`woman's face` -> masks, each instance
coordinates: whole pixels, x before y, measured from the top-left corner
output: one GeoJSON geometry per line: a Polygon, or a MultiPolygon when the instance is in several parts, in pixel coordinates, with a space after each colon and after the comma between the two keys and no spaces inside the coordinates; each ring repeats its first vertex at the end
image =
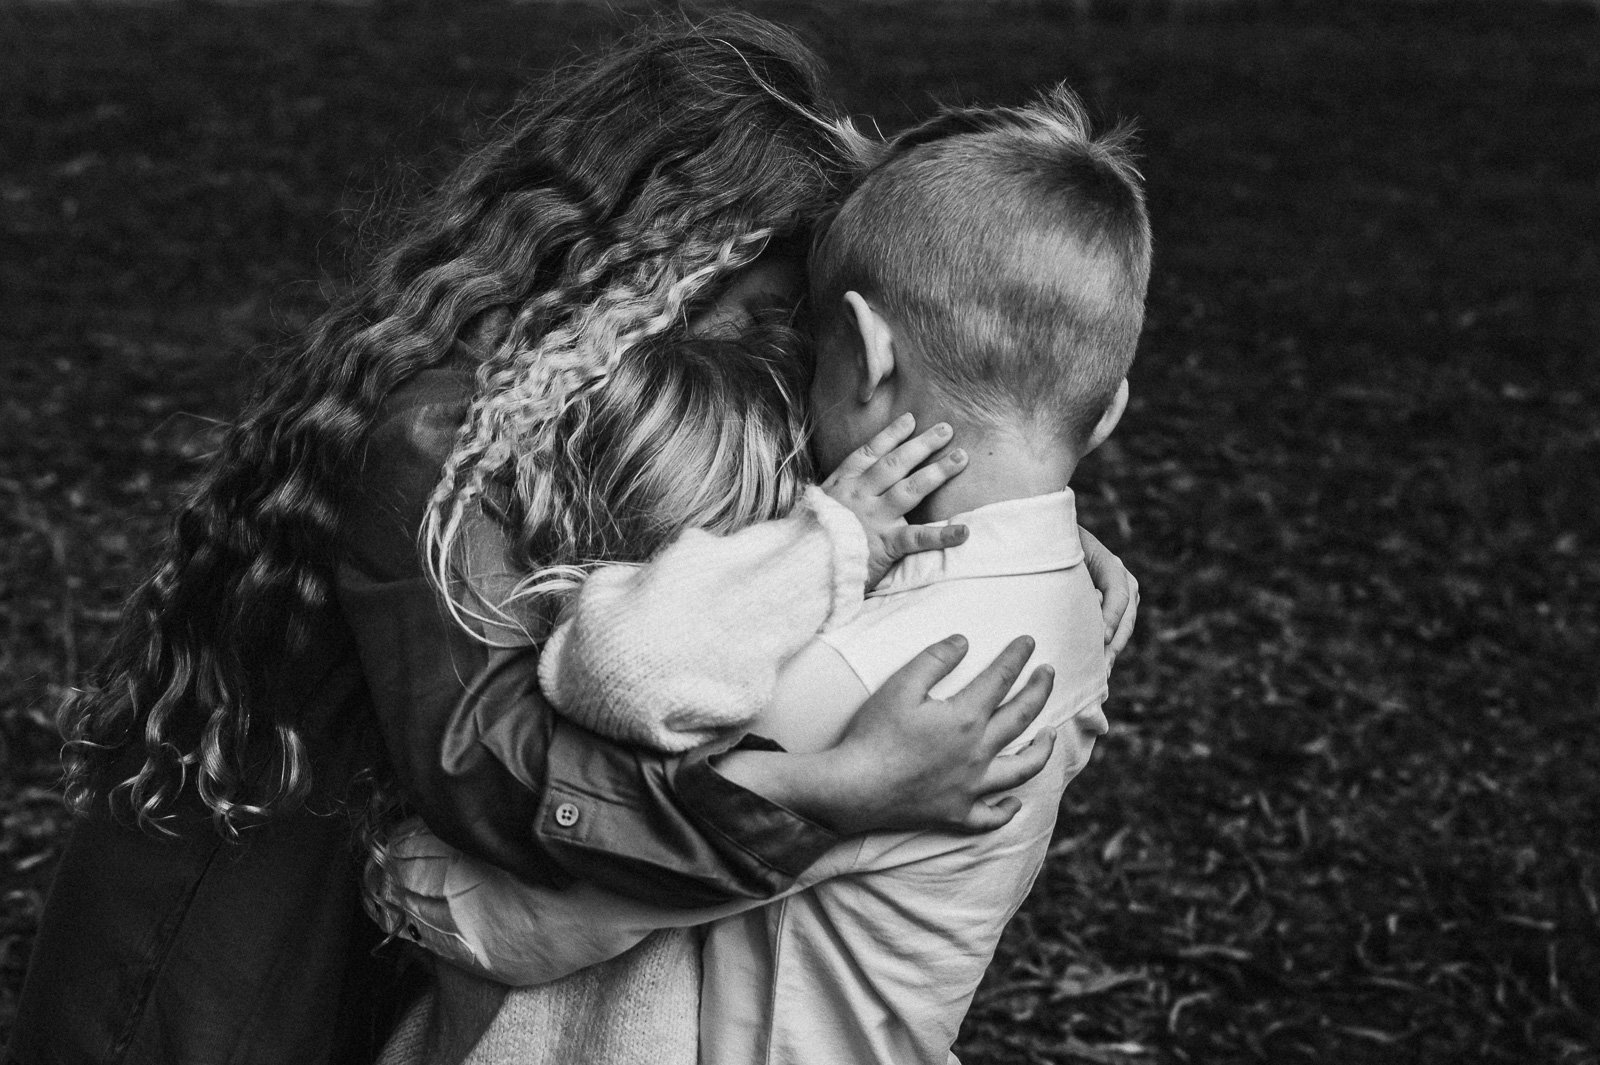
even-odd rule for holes
{"type": "Polygon", "coordinates": [[[776,252],[765,254],[739,272],[710,303],[691,316],[687,327],[691,337],[735,337],[754,323],[757,313],[768,309],[791,310],[798,304],[804,289],[805,275],[803,264],[797,259],[776,252]]]}

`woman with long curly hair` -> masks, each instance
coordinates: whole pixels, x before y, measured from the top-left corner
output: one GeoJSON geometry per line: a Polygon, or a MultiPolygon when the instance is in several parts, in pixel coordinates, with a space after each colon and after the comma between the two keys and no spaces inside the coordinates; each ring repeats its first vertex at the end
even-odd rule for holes
{"type": "MultiPolygon", "coordinates": [[[[668,489],[639,479],[624,455],[609,472],[636,502],[593,523],[573,471],[594,459],[593,436],[622,430],[592,419],[576,433],[569,412],[637,350],[721,364],[736,354],[783,365],[774,383],[805,378],[803,359],[783,324],[748,307],[789,291],[762,284],[774,247],[797,244],[852,180],[870,149],[827,100],[815,59],[788,34],[750,19],[648,34],[550,82],[453,174],[352,292],[323,316],[299,350],[275,364],[184,505],[156,571],[135,593],[98,681],[64,708],[69,798],[80,815],[41,926],[8,1061],[259,1062],[371,1061],[412,988],[360,911],[361,828],[408,809],[454,846],[537,884],[590,881],[620,892],[686,906],[774,895],[843,834],[907,826],[986,826],[1006,815],[985,799],[1038,768],[1023,757],[993,759],[1010,735],[988,728],[992,704],[967,706],[964,722],[918,720],[923,697],[901,685],[874,696],[840,744],[818,755],[788,755],[752,737],[731,750],[668,757],[602,739],[552,715],[536,687],[542,581],[636,536],[668,489]],[[721,342],[692,339],[708,314],[734,323],[721,342]]],[[[1131,624],[1130,579],[1105,555],[1097,560],[1119,646],[1131,624]]],[[[793,501],[774,476],[732,508],[778,515],[793,501]]],[[[782,464],[734,432],[727,443],[782,464]]],[[[935,543],[903,529],[900,551],[935,543]]],[[[958,655],[947,640],[922,658],[958,655]]]]}

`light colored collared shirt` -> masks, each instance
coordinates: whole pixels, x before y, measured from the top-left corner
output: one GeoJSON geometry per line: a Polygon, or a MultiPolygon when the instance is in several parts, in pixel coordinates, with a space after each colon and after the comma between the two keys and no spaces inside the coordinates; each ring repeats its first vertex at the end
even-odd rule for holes
{"type": "Polygon", "coordinates": [[[1001,830],[975,835],[928,832],[868,835],[830,851],[802,878],[808,889],[711,926],[703,952],[701,1064],[715,1065],[945,1065],[962,1020],[1007,922],[1028,895],[1052,838],[1061,792],[1086,762],[1096,736],[1104,733],[1107,666],[1098,596],[1084,567],[1072,493],[1064,492],[989,505],[951,519],[969,527],[969,540],[955,548],[905,557],[872,593],[855,619],[823,635],[789,665],[780,680],[780,702],[753,727],[795,750],[825,748],[844,729],[855,707],[922,648],[957,631],[970,641],[968,656],[933,692],[948,696],[963,687],[1014,637],[1028,633],[1038,641],[1032,665],[1053,665],[1057,680],[1044,712],[1015,745],[1025,744],[1040,727],[1057,727],[1058,742],[1047,769],[1015,791],[1022,810],[1001,830]],[[847,679],[858,685],[852,702],[838,698],[847,679]]]}
{"type": "Polygon", "coordinates": [[[775,903],[738,902],[699,911],[650,904],[580,882],[559,891],[528,884],[497,868],[468,858],[417,826],[390,845],[393,876],[374,900],[410,935],[447,960],[515,985],[542,985],[622,954],[657,929],[709,924],[702,954],[700,1065],[946,1065],[956,1033],[1005,926],[1031,888],[1050,843],[1062,790],[1087,762],[1096,737],[1104,733],[1107,666],[1098,596],[1085,568],[1071,491],[984,506],[951,519],[970,529],[963,545],[903,558],[852,617],[814,639],[780,671],[775,701],[749,727],[795,751],[822,750],[834,744],[866,697],[925,647],[959,631],[969,639],[968,655],[932,692],[949,696],[964,687],[1017,635],[1035,637],[1034,666],[1050,664],[1057,677],[1044,711],[1012,747],[1026,745],[1041,728],[1056,727],[1058,740],[1046,769],[1014,791],[1022,808],[1005,827],[977,835],[930,832],[872,834],[826,851],[775,903]]]}

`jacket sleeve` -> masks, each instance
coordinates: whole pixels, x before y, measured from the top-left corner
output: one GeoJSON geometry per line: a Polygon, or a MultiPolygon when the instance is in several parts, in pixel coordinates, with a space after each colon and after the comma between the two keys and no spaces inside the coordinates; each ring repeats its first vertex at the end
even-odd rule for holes
{"type": "MultiPolygon", "coordinates": [[[[562,889],[530,884],[459,852],[412,819],[399,827],[390,842],[382,870],[369,863],[365,902],[369,914],[384,931],[408,940],[463,969],[511,986],[531,986],[551,982],[619,956],[656,930],[702,925],[769,904],[770,900],[739,899],[703,907],[668,906],[656,901],[625,897],[590,883],[577,883],[562,889]]],[[[868,837],[856,837],[827,851],[777,897],[786,896],[856,870],[868,837]]]]}
{"type": "MultiPolygon", "coordinates": [[[[580,879],[668,905],[696,906],[774,895],[838,840],[833,833],[721,777],[707,751],[673,758],[618,744],[558,718],[538,691],[538,649],[528,640],[486,643],[461,629],[422,570],[417,536],[426,504],[464,413],[471,379],[458,371],[431,370],[391,396],[371,438],[345,510],[343,559],[338,576],[339,604],[355,637],[378,726],[401,790],[413,809],[449,844],[531,882],[556,886],[580,879]]],[[[508,543],[493,520],[480,517],[465,533],[479,580],[505,580],[513,570],[508,543]]]]}
{"type": "Polygon", "coordinates": [[[543,649],[540,665],[540,687],[562,715],[604,735],[667,751],[682,751],[737,735],[772,701],[780,668],[822,628],[843,624],[859,607],[867,573],[867,543],[859,522],[850,511],[812,485],[790,515],[719,536],[691,528],[645,565],[609,565],[590,574],[543,649]]]}

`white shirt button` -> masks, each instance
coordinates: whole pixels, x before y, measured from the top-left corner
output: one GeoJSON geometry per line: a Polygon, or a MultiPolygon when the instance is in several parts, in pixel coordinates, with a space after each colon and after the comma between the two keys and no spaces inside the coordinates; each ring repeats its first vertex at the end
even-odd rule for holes
{"type": "Polygon", "coordinates": [[[554,816],[558,825],[565,828],[570,828],[578,822],[580,815],[578,807],[571,803],[562,803],[556,808],[554,816]]]}

